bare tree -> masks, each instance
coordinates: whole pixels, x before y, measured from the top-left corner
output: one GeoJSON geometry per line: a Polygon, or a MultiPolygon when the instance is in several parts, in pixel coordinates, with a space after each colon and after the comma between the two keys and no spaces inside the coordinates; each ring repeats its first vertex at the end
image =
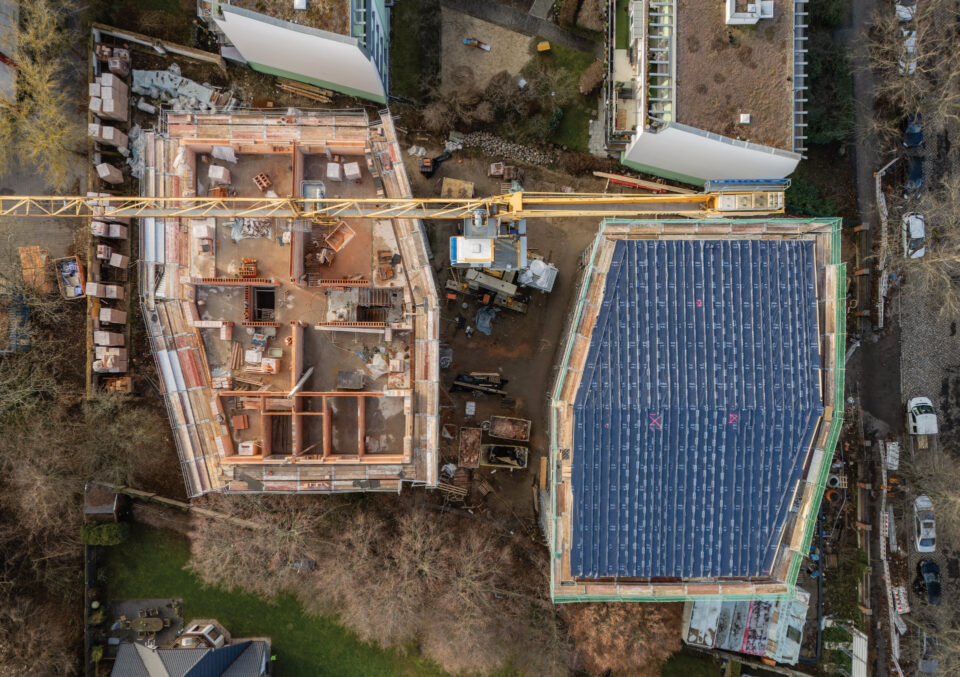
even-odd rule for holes
{"type": "Polygon", "coordinates": [[[13,677],[21,675],[55,676],[76,674],[77,668],[69,634],[60,618],[60,610],[42,606],[23,594],[11,594],[0,601],[0,677],[13,677]]]}
{"type": "Polygon", "coordinates": [[[0,142],[4,143],[5,152],[0,153],[0,173],[7,171],[14,156],[25,159],[54,187],[62,189],[68,185],[74,163],[73,148],[79,138],[78,126],[70,115],[71,96],[68,89],[67,66],[64,51],[69,39],[62,5],[56,0],[34,0],[22,4],[20,22],[14,40],[15,49],[11,57],[17,68],[17,101],[5,101],[0,114],[0,142]]]}
{"type": "MultiPolygon", "coordinates": [[[[890,205],[891,214],[903,214],[913,211],[922,214],[925,220],[926,240],[926,251],[923,257],[915,259],[907,258],[904,253],[902,268],[906,276],[914,283],[939,300],[941,316],[949,316],[960,312],[960,215],[960,174],[950,168],[941,182],[927,190],[918,200],[893,200],[890,205]]],[[[902,227],[901,218],[894,218],[891,225],[899,231],[902,227]]],[[[903,235],[897,232],[897,251],[902,250],[903,235]]]]}
{"type": "Polygon", "coordinates": [[[935,134],[942,131],[948,122],[960,120],[960,51],[956,50],[955,7],[951,0],[930,0],[917,4],[914,19],[910,23],[900,22],[892,5],[885,5],[874,15],[870,35],[870,64],[875,73],[875,96],[892,104],[902,113],[923,112],[927,129],[935,134]],[[908,44],[912,44],[913,55],[908,48],[908,44]]]}

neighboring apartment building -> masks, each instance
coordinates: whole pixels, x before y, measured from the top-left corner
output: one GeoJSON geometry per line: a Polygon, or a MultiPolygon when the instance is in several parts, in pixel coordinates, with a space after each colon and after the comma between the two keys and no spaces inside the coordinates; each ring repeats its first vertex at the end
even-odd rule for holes
{"type": "Polygon", "coordinates": [[[616,0],[610,1],[606,52],[607,72],[604,87],[604,122],[607,150],[621,153],[621,163],[635,170],[693,184],[712,179],[782,179],[794,171],[804,151],[806,0],[726,0],[725,4],[709,0],[633,0],[618,12],[616,0]]]}
{"type": "Polygon", "coordinates": [[[230,0],[222,2],[198,0],[198,13],[221,39],[223,57],[243,61],[254,70],[307,83],[380,103],[386,103],[389,90],[389,4],[384,0],[327,0],[321,3],[314,0],[230,0]]]}

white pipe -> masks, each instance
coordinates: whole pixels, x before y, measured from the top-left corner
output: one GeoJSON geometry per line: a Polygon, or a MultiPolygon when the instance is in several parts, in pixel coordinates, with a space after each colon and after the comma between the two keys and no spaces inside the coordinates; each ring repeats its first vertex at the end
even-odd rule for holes
{"type": "Polygon", "coordinates": [[[293,396],[303,388],[306,382],[313,372],[315,367],[311,366],[303,375],[287,396],[288,399],[292,399],[293,396]]]}

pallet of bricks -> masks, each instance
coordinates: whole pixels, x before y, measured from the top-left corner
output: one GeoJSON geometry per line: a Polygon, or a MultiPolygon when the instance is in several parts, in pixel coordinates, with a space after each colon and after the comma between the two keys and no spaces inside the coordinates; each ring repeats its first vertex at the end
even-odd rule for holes
{"type": "Polygon", "coordinates": [[[125,345],[125,333],[127,321],[125,306],[126,295],[124,285],[103,277],[125,279],[129,258],[118,250],[119,245],[129,238],[129,219],[104,219],[91,220],[91,233],[95,238],[93,247],[98,265],[91,269],[91,275],[99,279],[86,281],[85,292],[88,297],[95,299],[94,330],[93,334],[95,353],[92,368],[95,373],[122,373],[127,371],[127,351],[125,345]]]}
{"type": "MultiPolygon", "coordinates": [[[[127,125],[129,118],[129,87],[119,76],[112,73],[103,73],[88,85],[89,101],[88,105],[92,118],[88,125],[88,136],[104,147],[111,147],[123,157],[128,156],[129,137],[119,128],[127,125]]],[[[96,166],[97,175],[101,180],[112,185],[121,184],[124,179],[121,168],[108,162],[99,161],[96,166]]]]}

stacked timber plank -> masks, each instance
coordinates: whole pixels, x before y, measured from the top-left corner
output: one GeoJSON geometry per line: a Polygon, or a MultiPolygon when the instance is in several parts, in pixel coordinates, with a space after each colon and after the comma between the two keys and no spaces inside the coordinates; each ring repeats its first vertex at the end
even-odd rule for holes
{"type": "Polygon", "coordinates": [[[323,103],[330,103],[332,94],[330,90],[323,89],[312,85],[285,78],[277,77],[277,87],[283,90],[295,94],[323,103]]]}

